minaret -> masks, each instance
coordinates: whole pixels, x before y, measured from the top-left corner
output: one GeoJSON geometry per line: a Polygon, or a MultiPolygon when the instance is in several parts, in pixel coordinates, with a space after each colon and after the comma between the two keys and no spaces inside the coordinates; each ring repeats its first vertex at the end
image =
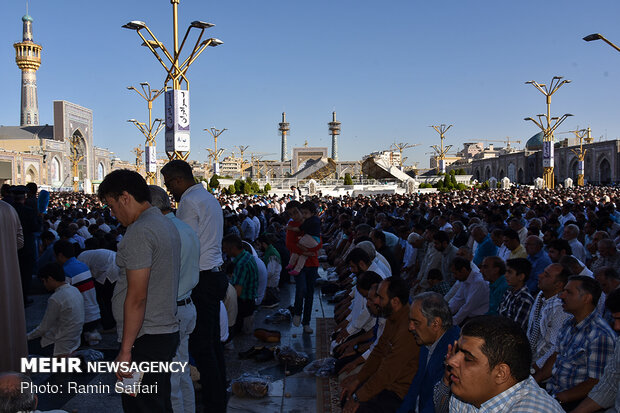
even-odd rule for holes
{"type": "Polygon", "coordinates": [[[335,161],[339,160],[338,159],[338,154],[337,137],[340,133],[341,127],[341,123],[336,120],[336,113],[335,110],[332,114],[333,117],[331,122],[328,123],[328,127],[331,135],[332,135],[332,154],[331,158],[335,161]]]}
{"type": "Polygon", "coordinates": [[[290,124],[286,120],[286,114],[284,111],[282,114],[282,121],[279,125],[279,130],[281,134],[282,138],[281,145],[281,161],[283,162],[287,160],[287,135],[290,129],[290,124]]]}
{"type": "Polygon", "coordinates": [[[33,42],[32,26],[33,18],[27,14],[22,17],[23,25],[23,38],[22,42],[13,44],[16,52],[16,62],[18,66],[22,71],[21,113],[20,126],[39,125],[39,117],[36,78],[36,73],[41,63],[41,54],[42,46],[33,42]]]}

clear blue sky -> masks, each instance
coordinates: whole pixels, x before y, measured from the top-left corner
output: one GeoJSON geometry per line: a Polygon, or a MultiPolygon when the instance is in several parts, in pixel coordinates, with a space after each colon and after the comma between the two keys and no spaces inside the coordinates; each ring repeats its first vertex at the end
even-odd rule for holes
{"type": "MultiPolygon", "coordinates": [[[[220,138],[220,147],[230,150],[235,145],[250,145],[249,151],[274,153],[266,158],[279,159],[280,140],[276,126],[285,110],[291,126],[289,147],[302,145],[306,139],[311,146],[331,146],[327,126],[334,108],[342,125],[339,150],[341,160],[355,160],[374,150],[386,149],[395,141],[423,144],[406,152],[406,157],[428,167],[429,145],[438,143],[437,133],[427,126],[442,123],[454,124],[445,141],[460,147],[465,140],[514,138],[524,141],[539,131],[523,118],[545,112],[544,96],[524,81],[549,82],[555,74],[573,80],[553,95],[552,114],[572,113],[576,115],[559,128],[563,131],[591,125],[595,137],[620,138],[620,54],[601,41],[586,43],[580,38],[595,31],[620,44],[620,4],[617,0],[585,1],[502,1],[334,0],[330,1],[236,0],[219,1],[181,0],[179,19],[182,32],[193,19],[216,23],[207,33],[224,41],[222,46],[206,50],[188,71],[191,83],[192,159],[206,160],[206,147],[214,144],[204,127],[229,128],[220,138]]],[[[29,11],[34,20],[34,40],[43,45],[43,61],[37,76],[41,123],[52,123],[52,100],[67,100],[94,110],[95,145],[111,149],[123,159],[133,159],[130,149],[145,141],[127,118],[146,119],[146,103],[125,87],[147,80],[155,87],[162,84],[165,73],[134,32],[120,28],[130,20],[144,20],[166,45],[172,47],[171,6],[168,0],[93,1],[73,0],[30,0],[29,11]]],[[[20,40],[26,1],[2,1],[0,23],[3,57],[0,66],[4,94],[0,102],[0,125],[19,124],[20,73],[14,61],[13,43],[20,40]]],[[[163,98],[155,103],[155,116],[163,116],[163,98]]],[[[163,132],[156,141],[163,152],[163,132]]]]}

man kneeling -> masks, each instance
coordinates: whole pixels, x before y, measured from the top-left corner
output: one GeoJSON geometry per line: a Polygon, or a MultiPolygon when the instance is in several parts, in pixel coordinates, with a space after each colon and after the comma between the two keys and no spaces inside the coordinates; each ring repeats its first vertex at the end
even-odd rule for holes
{"type": "Polygon", "coordinates": [[[450,347],[446,358],[446,375],[435,387],[434,399],[437,412],[471,412],[486,411],[520,413],[534,412],[559,413],[564,411],[559,403],[546,393],[529,374],[529,367],[531,363],[531,351],[527,337],[519,325],[513,321],[500,316],[479,316],[470,320],[463,326],[459,340],[450,347]]]}

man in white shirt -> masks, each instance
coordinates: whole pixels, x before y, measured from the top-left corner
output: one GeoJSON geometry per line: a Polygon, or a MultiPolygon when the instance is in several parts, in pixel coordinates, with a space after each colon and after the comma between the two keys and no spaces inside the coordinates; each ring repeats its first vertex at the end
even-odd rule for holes
{"type": "Polygon", "coordinates": [[[449,306],[452,313],[455,325],[460,325],[469,318],[476,316],[485,314],[488,310],[489,306],[489,285],[483,278],[480,272],[472,270],[469,260],[457,256],[452,260],[451,270],[453,275],[456,280],[461,282],[459,289],[449,302],[449,306]]]}
{"type": "Polygon", "coordinates": [[[112,312],[112,306],[111,302],[115,284],[119,277],[120,269],[116,264],[116,252],[108,249],[95,249],[84,251],[78,256],[78,260],[84,263],[88,266],[95,281],[96,298],[100,309],[102,328],[106,331],[114,328],[116,324],[112,312]]]}
{"type": "Polygon", "coordinates": [[[567,241],[571,247],[572,251],[572,255],[576,257],[580,261],[585,264],[586,260],[586,251],[582,243],[578,239],[579,233],[580,231],[578,226],[574,224],[568,224],[564,229],[563,233],[562,238],[567,241]]]}
{"type": "Polygon", "coordinates": [[[223,262],[221,247],[223,235],[223,212],[217,199],[201,184],[195,184],[191,167],[186,161],[174,160],[165,165],[161,171],[164,178],[164,184],[178,203],[177,217],[194,229],[200,240],[200,274],[199,281],[192,293],[192,299],[197,309],[197,322],[189,342],[190,353],[196,361],[201,377],[203,404],[215,413],[226,413],[226,375],[223,346],[220,340],[220,302],[224,299],[228,285],[227,277],[221,269],[223,262]]]}

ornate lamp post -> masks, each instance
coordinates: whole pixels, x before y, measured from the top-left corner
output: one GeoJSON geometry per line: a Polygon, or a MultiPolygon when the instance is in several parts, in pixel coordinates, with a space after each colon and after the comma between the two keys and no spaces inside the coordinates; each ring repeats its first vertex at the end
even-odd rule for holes
{"type": "Polygon", "coordinates": [[[132,21],[122,26],[127,29],[135,30],[143,41],[142,45],[148,48],[163,67],[166,72],[166,77],[164,82],[165,96],[166,130],[166,152],[170,160],[177,159],[187,160],[190,150],[189,81],[186,75],[189,67],[208,46],[218,46],[224,42],[216,38],[210,38],[201,42],[205,30],[215,25],[200,21],[193,21],[188,27],[180,45],[178,33],[178,5],[181,0],[170,0],[173,11],[173,32],[174,46],[171,52],[157,38],[145,23],[141,21],[132,21]],[[192,29],[200,30],[197,40],[189,55],[185,60],[181,61],[180,56],[189,34],[192,29]],[[167,90],[167,83],[172,80],[172,90],[167,90]],[[157,52],[159,48],[164,58],[157,52]],[[185,89],[180,88],[185,82],[185,89]],[[148,40],[143,31],[147,32],[148,40]]]}
{"type": "Polygon", "coordinates": [[[446,126],[445,123],[437,126],[433,125],[430,126],[440,134],[441,144],[439,148],[437,145],[433,145],[430,147],[436,151],[437,170],[438,172],[445,173],[445,156],[450,149],[451,149],[452,145],[444,146],[443,142],[445,138],[445,134],[453,125],[446,126]]]}
{"type": "Polygon", "coordinates": [[[156,183],[157,160],[156,155],[156,145],[155,138],[164,126],[164,120],[159,118],[152,120],[152,111],[153,101],[163,93],[163,89],[157,90],[151,88],[148,82],[140,83],[142,92],[130,85],[127,89],[133,90],[140,95],[143,99],[147,101],[148,107],[148,123],[140,122],[135,119],[130,119],[127,121],[134,124],[146,138],[144,154],[145,158],[144,160],[147,183],[151,185],[156,183]]]}
{"type": "Polygon", "coordinates": [[[578,160],[578,164],[577,183],[578,186],[584,186],[585,157],[587,150],[583,150],[583,142],[588,134],[588,129],[576,129],[578,130],[572,131],[579,140],[579,150],[571,149],[571,150],[576,156],[578,160]]]}
{"type": "Polygon", "coordinates": [[[214,127],[208,129],[203,129],[210,133],[214,140],[214,150],[207,148],[209,155],[213,160],[213,174],[219,174],[219,158],[225,150],[223,149],[218,150],[217,143],[218,138],[223,132],[227,130],[226,128],[219,130],[214,127]]]}
{"type": "Polygon", "coordinates": [[[584,41],[588,41],[602,40],[609,45],[615,49],[615,50],[620,51],[620,48],[600,34],[598,33],[594,33],[596,34],[591,34],[583,38],[584,41]]]}
{"type": "Polygon", "coordinates": [[[538,120],[528,117],[523,120],[534,122],[543,132],[543,176],[545,187],[550,189],[554,189],[554,154],[553,133],[558,126],[568,117],[574,115],[570,114],[565,114],[561,117],[551,117],[550,110],[551,97],[561,86],[570,82],[570,80],[562,80],[563,78],[559,76],[554,76],[549,86],[533,81],[529,81],[524,83],[531,84],[538,90],[545,95],[546,99],[547,110],[546,114],[537,114],[538,120]]]}

